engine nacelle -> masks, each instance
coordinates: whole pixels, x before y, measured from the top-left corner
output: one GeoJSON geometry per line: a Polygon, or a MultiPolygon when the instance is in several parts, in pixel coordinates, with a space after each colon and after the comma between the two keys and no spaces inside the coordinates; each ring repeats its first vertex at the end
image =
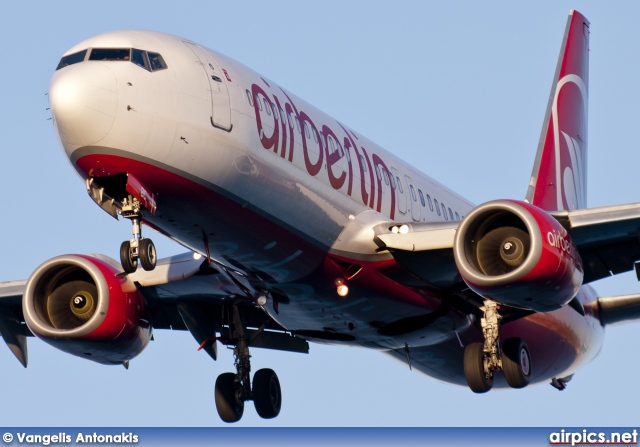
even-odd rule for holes
{"type": "Polygon", "coordinates": [[[454,244],[454,254],[457,267],[466,284],[475,292],[484,297],[506,305],[543,312],[554,310],[567,303],[575,297],[583,280],[582,262],[576,247],[565,229],[548,213],[528,203],[508,200],[499,200],[486,203],[475,208],[462,221],[456,233],[454,244]]]}
{"type": "Polygon", "coordinates": [[[23,298],[23,313],[28,327],[39,338],[62,351],[103,364],[121,364],[140,354],[151,338],[151,327],[142,295],[128,278],[115,276],[121,272],[116,262],[107,258],[79,255],[65,255],[48,260],[37,268],[29,278],[23,298]]]}

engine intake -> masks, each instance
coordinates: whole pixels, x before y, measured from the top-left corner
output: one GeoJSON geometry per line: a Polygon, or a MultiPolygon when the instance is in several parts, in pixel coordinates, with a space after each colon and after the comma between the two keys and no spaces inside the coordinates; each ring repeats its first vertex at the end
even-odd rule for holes
{"type": "Polygon", "coordinates": [[[505,200],[500,200],[483,204],[471,211],[460,224],[454,242],[454,255],[457,267],[466,284],[475,292],[484,297],[507,305],[544,312],[556,309],[574,298],[582,282],[583,274],[581,261],[576,248],[566,231],[550,214],[528,203],[505,200]]]}
{"type": "Polygon", "coordinates": [[[93,256],[66,255],[48,260],[36,269],[27,282],[23,302],[23,310],[26,323],[34,334],[60,350],[101,363],[110,364],[120,364],[138,355],[147,345],[152,333],[142,296],[131,281],[117,276],[120,270],[114,260],[93,256]]]}

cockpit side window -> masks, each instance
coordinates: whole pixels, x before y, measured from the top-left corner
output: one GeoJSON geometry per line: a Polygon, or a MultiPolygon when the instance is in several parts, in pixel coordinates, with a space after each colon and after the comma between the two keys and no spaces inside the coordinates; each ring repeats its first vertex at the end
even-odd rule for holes
{"type": "Polygon", "coordinates": [[[167,65],[164,60],[162,56],[158,53],[151,52],[147,52],[151,68],[151,71],[156,71],[164,69],[168,68],[167,67],[167,65]]]}
{"type": "Polygon", "coordinates": [[[130,49],[109,49],[93,48],[91,52],[89,60],[108,61],[130,61],[130,49]]]}
{"type": "Polygon", "coordinates": [[[146,51],[140,50],[135,48],[131,50],[131,62],[147,70],[147,71],[151,71],[149,62],[147,58],[146,51]]]}
{"type": "Polygon", "coordinates": [[[70,65],[84,61],[87,52],[86,48],[85,50],[62,57],[56,69],[57,70],[70,65]]]}

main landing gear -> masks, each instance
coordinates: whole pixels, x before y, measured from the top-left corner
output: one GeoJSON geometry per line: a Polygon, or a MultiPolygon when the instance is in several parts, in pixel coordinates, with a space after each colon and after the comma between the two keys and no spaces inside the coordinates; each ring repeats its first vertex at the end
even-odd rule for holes
{"type": "Polygon", "coordinates": [[[139,260],[144,270],[150,271],[155,268],[157,260],[156,250],[152,240],[143,238],[141,234],[141,227],[140,223],[142,218],[141,205],[137,199],[130,195],[123,202],[122,208],[120,212],[123,217],[131,220],[133,237],[131,240],[122,242],[120,249],[120,255],[122,267],[126,273],[134,273],[137,269],[139,260]]]}
{"type": "Polygon", "coordinates": [[[531,361],[529,351],[524,341],[518,338],[511,338],[506,340],[501,351],[498,330],[501,317],[498,311],[496,302],[489,300],[485,300],[483,310],[484,316],[481,320],[481,324],[485,343],[480,342],[469,344],[464,350],[464,372],[467,383],[471,390],[477,393],[485,393],[493,387],[493,376],[495,371],[502,370],[509,386],[513,388],[522,388],[528,385],[531,377],[531,361]]]}
{"type": "Polygon", "coordinates": [[[276,373],[270,369],[260,369],[253,375],[253,384],[250,380],[251,367],[247,333],[246,328],[242,320],[237,306],[233,305],[230,310],[231,314],[229,327],[230,337],[229,343],[235,345],[234,350],[236,373],[224,373],[217,377],[215,388],[215,398],[216,406],[219,416],[224,422],[231,423],[239,421],[243,414],[245,401],[253,400],[256,411],[261,418],[270,419],[278,416],[281,408],[282,398],[280,384],[276,373]]]}

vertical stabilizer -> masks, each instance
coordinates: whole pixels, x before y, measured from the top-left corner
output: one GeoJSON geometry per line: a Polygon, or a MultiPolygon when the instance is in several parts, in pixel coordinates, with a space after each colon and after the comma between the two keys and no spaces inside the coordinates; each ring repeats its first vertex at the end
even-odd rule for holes
{"type": "Polygon", "coordinates": [[[551,91],[535,162],[526,198],[527,201],[547,211],[580,209],[586,207],[587,154],[588,82],[589,38],[589,23],[583,15],[576,11],[571,11],[568,20],[551,91]]]}

